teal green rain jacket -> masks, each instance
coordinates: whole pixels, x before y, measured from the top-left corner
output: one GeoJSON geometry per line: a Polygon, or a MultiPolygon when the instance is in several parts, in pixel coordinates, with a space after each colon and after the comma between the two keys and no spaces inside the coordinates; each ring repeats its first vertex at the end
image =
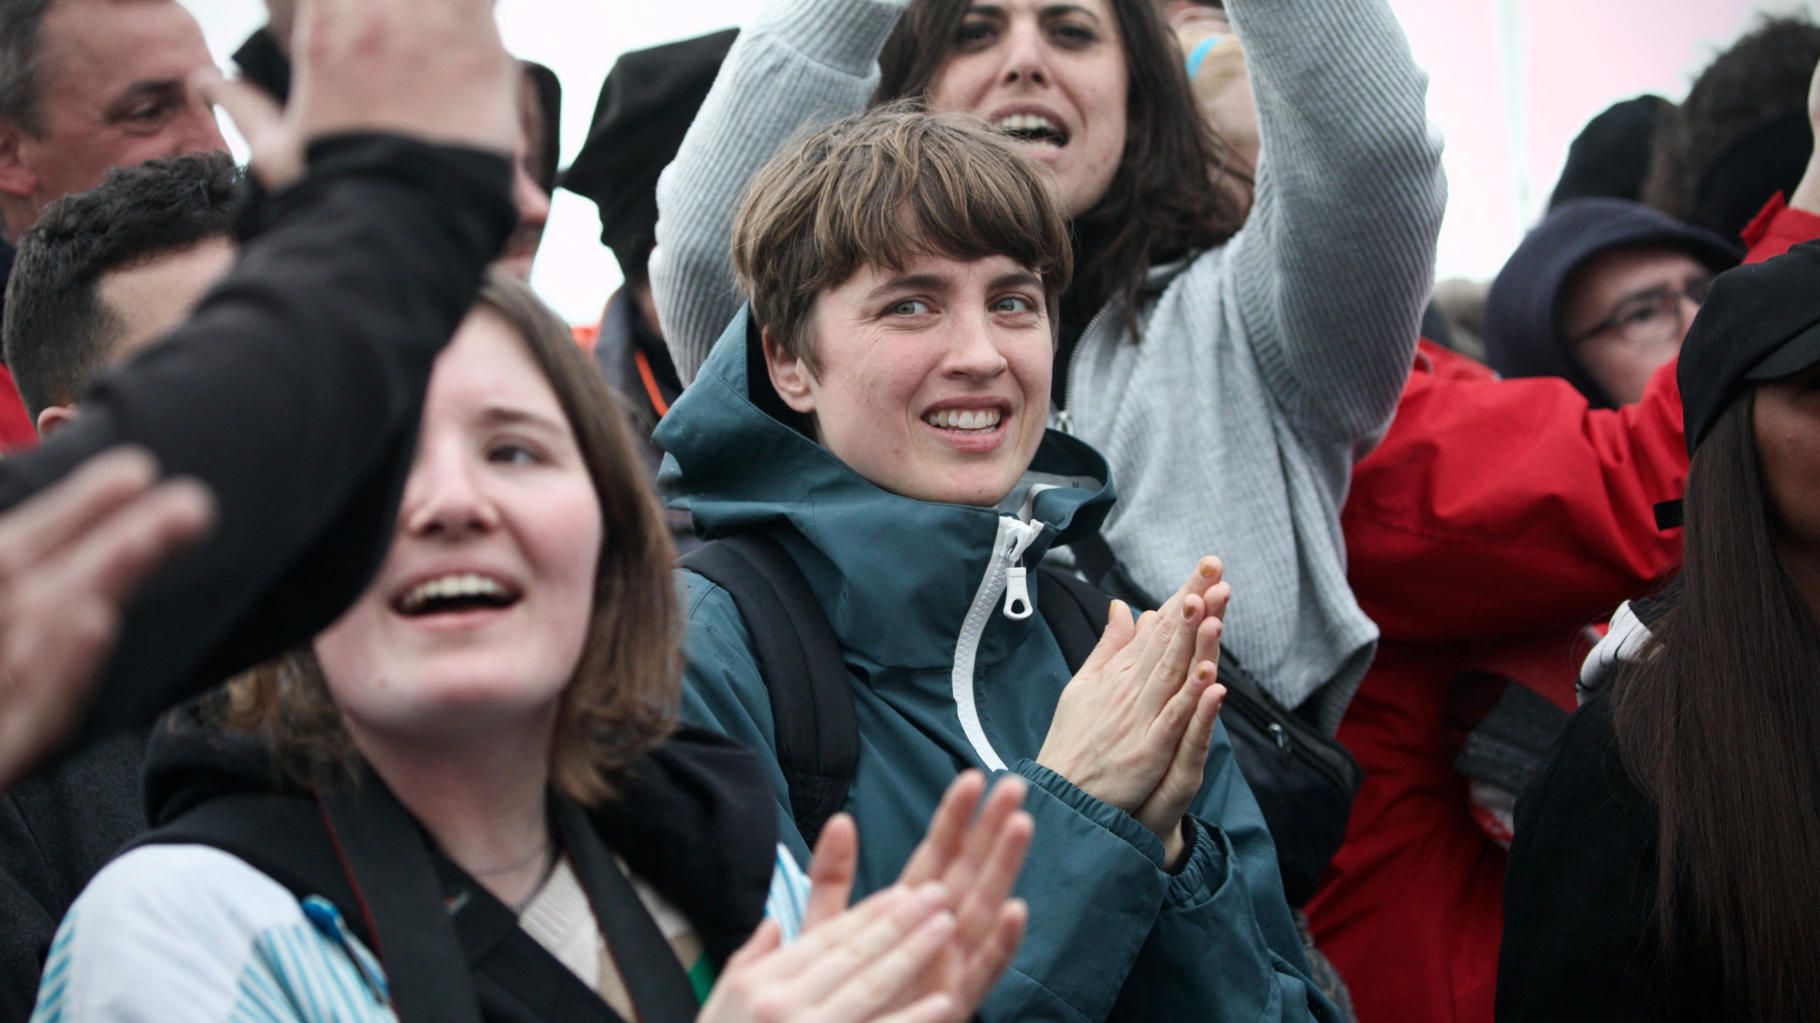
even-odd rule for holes
{"type": "MultiPolygon", "coordinates": [[[[1040,614],[1011,618],[1009,596],[1037,597],[1026,578],[1050,547],[1097,528],[1114,499],[1105,462],[1090,446],[1049,431],[1024,482],[999,509],[917,501],[887,493],[854,472],[809,437],[757,407],[748,395],[747,315],[740,314],[654,435],[667,452],[664,487],[709,536],[756,530],[774,534],[793,555],[840,639],[853,684],[862,751],[845,809],[856,819],[861,837],[856,896],[892,884],[922,834],[946,786],[965,767],[1024,777],[1036,834],[1016,892],[1030,907],[1028,934],[1011,967],[979,1011],[985,1021],[1327,1019],[1332,1011],[1307,978],[1304,956],[1283,896],[1272,844],[1254,799],[1234,765],[1224,728],[1216,730],[1202,790],[1191,806],[1192,852],[1179,874],[1162,870],[1163,843],[1127,813],[1101,802],[1035,761],[1070,670],[1040,614]]],[[[746,630],[727,592],[684,571],[687,618],[684,717],[774,754],[773,716],[746,630]]],[[[773,758],[767,762],[784,840],[802,860],[808,852],[792,821],[785,781],[773,758]]],[[[1183,574],[1203,551],[1183,551],[1183,574]]]]}

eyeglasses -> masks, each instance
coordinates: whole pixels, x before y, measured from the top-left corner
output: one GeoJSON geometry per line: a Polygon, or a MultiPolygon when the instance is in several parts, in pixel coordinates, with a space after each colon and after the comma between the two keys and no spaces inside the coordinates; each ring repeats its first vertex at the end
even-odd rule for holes
{"type": "Polygon", "coordinates": [[[1567,339],[1568,346],[1575,347],[1603,333],[1614,330],[1625,344],[1635,347],[1652,347],[1682,336],[1690,323],[1683,313],[1682,299],[1689,301],[1697,308],[1702,305],[1710,290],[1713,279],[1707,277],[1692,281],[1682,288],[1663,287],[1632,295],[1619,304],[1609,316],[1580,333],[1567,339]]]}

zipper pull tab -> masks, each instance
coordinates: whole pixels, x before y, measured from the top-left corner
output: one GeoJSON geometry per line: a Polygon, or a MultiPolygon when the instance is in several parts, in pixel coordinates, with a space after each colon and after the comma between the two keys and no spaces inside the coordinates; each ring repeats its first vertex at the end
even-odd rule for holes
{"type": "Polygon", "coordinates": [[[1072,435],[1074,431],[1074,426],[1070,412],[1065,408],[1060,408],[1055,411],[1052,427],[1062,433],[1072,435]]]}
{"type": "Polygon", "coordinates": [[[1029,594],[1026,568],[1020,564],[1014,564],[1008,570],[1006,599],[1004,609],[1005,618],[1019,622],[1032,616],[1033,609],[1029,594]]]}

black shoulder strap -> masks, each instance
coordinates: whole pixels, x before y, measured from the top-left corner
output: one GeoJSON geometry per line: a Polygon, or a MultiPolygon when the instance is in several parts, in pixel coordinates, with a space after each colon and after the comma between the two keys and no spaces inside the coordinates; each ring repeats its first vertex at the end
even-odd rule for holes
{"type": "Polygon", "coordinates": [[[448,966],[467,963],[467,957],[445,907],[441,886],[425,840],[414,820],[369,770],[358,786],[323,793],[319,797],[332,839],[361,899],[360,911],[368,916],[380,961],[385,965],[391,996],[400,1020],[430,1020],[481,1023],[480,1006],[470,971],[448,966]]]}
{"type": "Polygon", "coordinates": [[[391,1003],[399,1019],[481,1023],[480,1009],[470,973],[447,965],[467,960],[444,906],[438,876],[414,822],[370,773],[356,789],[320,799],[251,793],[212,798],[140,838],[133,845],[199,843],[218,847],[252,864],[299,897],[319,894],[352,916],[348,921],[384,964],[391,1003]]]}
{"type": "Polygon", "coordinates": [[[610,954],[631,997],[638,1023],[688,1023],[696,1018],[699,1005],[687,974],[661,929],[623,871],[593,831],[584,811],[564,797],[556,801],[556,816],[569,855],[601,927],[610,954]]]}
{"type": "Polygon", "coordinates": [[[788,785],[793,816],[800,835],[812,848],[825,822],[843,806],[857,766],[859,746],[851,683],[837,638],[802,573],[777,541],[759,534],[741,534],[709,542],[681,559],[682,566],[728,591],[751,636],[758,665],[766,685],[774,721],[776,755],[788,785]]]}
{"type": "Polygon", "coordinates": [[[1111,598],[1089,583],[1076,576],[1048,566],[1040,566],[1037,574],[1039,610],[1061,649],[1071,672],[1078,671],[1099,641],[1107,622],[1111,598]]]}

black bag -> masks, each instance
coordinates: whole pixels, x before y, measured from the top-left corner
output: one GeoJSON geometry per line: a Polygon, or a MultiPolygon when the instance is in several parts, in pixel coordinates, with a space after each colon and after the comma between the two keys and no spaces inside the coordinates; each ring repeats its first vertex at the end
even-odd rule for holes
{"type": "MultiPolygon", "coordinates": [[[[1362,768],[1340,743],[1273,699],[1232,655],[1222,646],[1218,679],[1228,690],[1221,714],[1240,770],[1258,802],[1275,845],[1288,903],[1295,908],[1307,903],[1344,838],[1353,799],[1362,780],[1362,768]]],[[[1078,564],[1089,578],[1099,580],[1099,587],[1139,609],[1159,606],[1133,582],[1101,536],[1097,534],[1071,544],[1078,564]]]]}

